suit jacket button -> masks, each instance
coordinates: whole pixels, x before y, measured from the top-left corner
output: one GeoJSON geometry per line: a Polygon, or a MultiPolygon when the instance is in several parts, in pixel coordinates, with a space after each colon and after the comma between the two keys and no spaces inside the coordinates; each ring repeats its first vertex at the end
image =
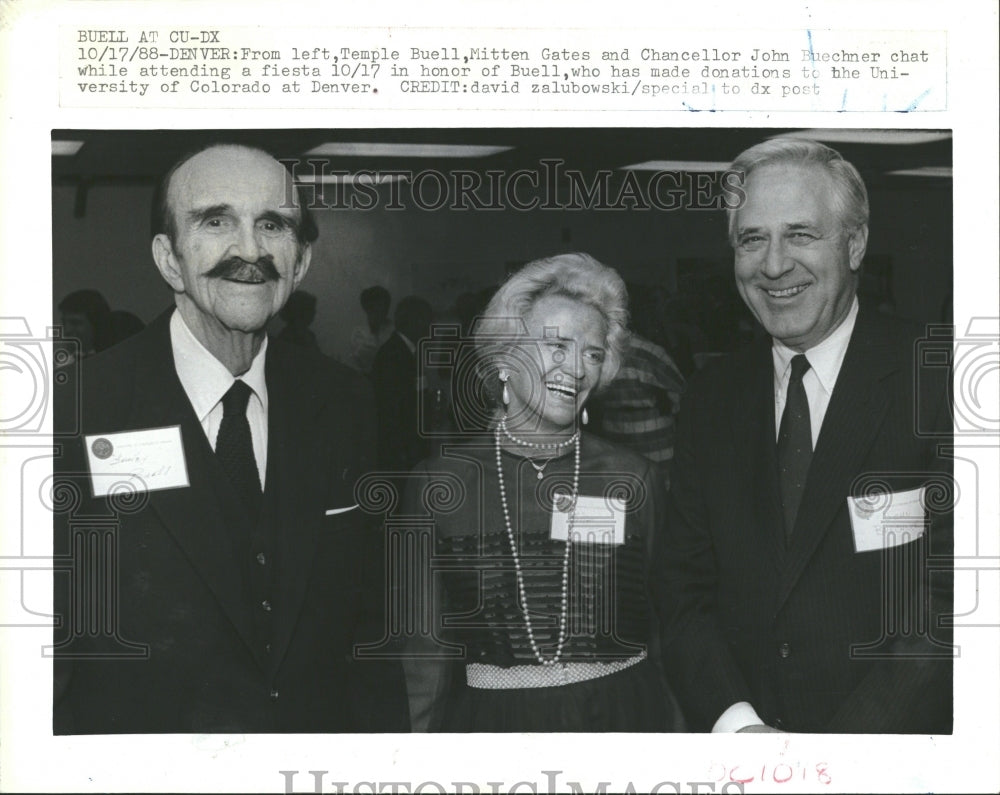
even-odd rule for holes
{"type": "Polygon", "coordinates": [[[780,718],[775,718],[774,721],[774,727],[779,729],[783,729],[785,724],[783,720],[780,718]]]}
{"type": "Polygon", "coordinates": [[[256,555],[256,561],[261,565],[266,565],[266,558],[265,553],[261,552],[256,555]]]}
{"type": "Polygon", "coordinates": [[[269,695],[272,701],[273,700],[277,700],[279,696],[279,692],[275,689],[271,689],[269,695]]]}
{"type": "Polygon", "coordinates": [[[779,653],[780,657],[784,659],[789,657],[792,651],[791,646],[787,643],[782,643],[779,648],[779,653]]]}

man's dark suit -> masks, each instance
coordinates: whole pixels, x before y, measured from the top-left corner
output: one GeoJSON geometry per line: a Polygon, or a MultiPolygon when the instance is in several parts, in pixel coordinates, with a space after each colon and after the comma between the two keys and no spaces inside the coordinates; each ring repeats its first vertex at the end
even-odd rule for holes
{"type": "Polygon", "coordinates": [[[416,356],[410,349],[399,332],[395,331],[376,353],[372,371],[378,418],[378,464],[381,469],[407,472],[428,454],[420,439],[418,416],[419,406],[417,386],[418,371],[416,356]]]}
{"type": "Polygon", "coordinates": [[[952,683],[948,632],[938,621],[950,613],[952,528],[949,504],[951,462],[935,450],[951,431],[945,372],[915,372],[917,330],[861,310],[815,448],[794,531],[786,546],[777,476],[772,355],[768,339],[701,373],[691,384],[679,419],[667,534],[657,553],[663,575],[658,586],[665,617],[665,661],[691,726],[706,732],[733,703],[749,701],[766,724],[796,732],[950,732],[952,683]],[[855,552],[846,498],[866,490],[904,492],[927,484],[931,521],[925,538],[887,551],[855,552]],[[917,437],[916,428],[941,434],[938,439],[917,437]]]}
{"type": "Polygon", "coordinates": [[[381,569],[377,551],[379,535],[357,508],[328,516],[325,511],[355,507],[354,483],[369,466],[372,431],[369,393],[359,377],[316,354],[271,341],[266,358],[269,441],[264,510],[273,527],[274,578],[268,606],[253,601],[249,570],[262,561],[233,528],[240,507],[175,373],[167,313],[140,334],[86,363],[81,376],[83,435],[180,425],[190,487],[149,492],[114,508],[107,498],[91,499],[81,438],[69,438],[56,466],[58,477],[75,481],[83,499],[69,510],[56,513],[56,604],[64,623],[56,632],[55,733],[406,731],[407,719],[401,672],[391,663],[352,661],[352,647],[362,634],[380,637],[381,580],[368,574],[381,569]],[[101,580],[90,564],[102,554],[90,547],[101,518],[117,560],[111,583],[117,596],[79,594],[101,580]],[[266,608],[271,648],[265,650],[258,631],[266,608]],[[88,624],[86,612],[96,605],[114,609],[88,624]]]}

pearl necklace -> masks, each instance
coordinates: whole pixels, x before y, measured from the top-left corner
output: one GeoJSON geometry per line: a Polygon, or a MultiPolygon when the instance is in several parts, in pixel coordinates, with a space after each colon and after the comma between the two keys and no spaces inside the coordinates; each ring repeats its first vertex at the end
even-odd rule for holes
{"type": "Polygon", "coordinates": [[[560,450],[578,442],[579,438],[579,430],[567,439],[562,441],[550,443],[533,442],[519,438],[510,433],[506,423],[506,413],[501,418],[498,423],[497,429],[502,432],[509,441],[519,446],[535,449],[544,450],[560,450]]]}
{"type": "Polygon", "coordinates": [[[517,584],[526,630],[531,648],[538,662],[545,667],[559,663],[567,637],[566,629],[568,618],[569,588],[569,568],[575,511],[579,489],[580,463],[580,436],[578,431],[567,441],[548,444],[527,442],[511,435],[507,428],[504,416],[499,422],[494,433],[499,489],[506,530],[514,563],[517,584]],[[548,659],[541,653],[535,639],[528,609],[525,585],[508,506],[502,468],[501,447],[501,432],[515,444],[537,448],[559,449],[575,443],[574,470],[570,513],[562,568],[559,636],[555,654],[548,659]]]}

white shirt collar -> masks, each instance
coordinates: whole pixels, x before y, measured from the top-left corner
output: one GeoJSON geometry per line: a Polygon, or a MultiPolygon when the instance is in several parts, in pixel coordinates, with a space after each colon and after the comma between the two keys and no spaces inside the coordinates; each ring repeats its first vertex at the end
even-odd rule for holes
{"type": "MultiPolygon", "coordinates": [[[[805,351],[811,370],[815,375],[820,385],[827,394],[832,393],[855,325],[860,303],[855,295],[848,314],[837,328],[825,339],[817,345],[805,351]]],[[[776,377],[781,385],[785,383],[792,358],[799,353],[777,340],[773,340],[772,353],[776,377]]]]}
{"type": "MultiPolygon", "coordinates": [[[[203,422],[236,380],[226,367],[197,340],[184,321],[179,311],[175,310],[170,321],[170,334],[176,372],[200,423],[203,422]]],[[[268,343],[266,335],[251,365],[250,369],[239,377],[252,389],[266,415],[267,407],[267,393],[264,373],[266,352],[268,343]]]]}

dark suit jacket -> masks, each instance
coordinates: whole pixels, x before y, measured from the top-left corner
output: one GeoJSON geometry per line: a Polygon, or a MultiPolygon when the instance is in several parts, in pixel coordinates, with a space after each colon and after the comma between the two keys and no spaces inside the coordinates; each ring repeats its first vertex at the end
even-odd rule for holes
{"type": "Polygon", "coordinates": [[[406,472],[412,469],[426,454],[419,435],[419,405],[417,387],[418,370],[416,358],[398,332],[394,332],[376,353],[372,371],[378,418],[378,464],[381,469],[406,472]]]}
{"type": "Polygon", "coordinates": [[[937,445],[951,440],[946,372],[915,368],[917,328],[860,312],[815,448],[794,532],[786,546],[777,477],[772,362],[769,339],[705,371],[692,381],[679,419],[667,529],[655,555],[663,575],[657,585],[665,620],[665,662],[692,727],[708,731],[725,709],[739,701],[751,702],[764,722],[794,732],[951,732],[950,632],[942,621],[951,611],[951,463],[937,445]],[[855,552],[847,498],[866,492],[904,491],[928,485],[929,528],[922,539],[884,551],[855,552]]]}
{"type": "Polygon", "coordinates": [[[61,488],[78,496],[57,507],[55,550],[56,607],[63,623],[56,631],[54,724],[56,733],[191,732],[322,732],[408,730],[401,671],[394,663],[353,661],[354,642],[381,635],[382,578],[378,547],[381,534],[357,508],[327,517],[326,510],[355,506],[354,483],[368,467],[373,433],[369,392],[359,377],[317,354],[270,341],[265,370],[269,399],[269,438],[266,499],[276,500],[271,654],[254,646],[254,621],[259,619],[225,523],[225,495],[212,488],[221,471],[173,367],[167,313],[138,335],[87,362],[81,374],[81,437],[64,438],[56,468],[61,488]],[[82,435],[145,429],[180,424],[190,487],[148,492],[126,501],[91,498],[82,435]]]}

